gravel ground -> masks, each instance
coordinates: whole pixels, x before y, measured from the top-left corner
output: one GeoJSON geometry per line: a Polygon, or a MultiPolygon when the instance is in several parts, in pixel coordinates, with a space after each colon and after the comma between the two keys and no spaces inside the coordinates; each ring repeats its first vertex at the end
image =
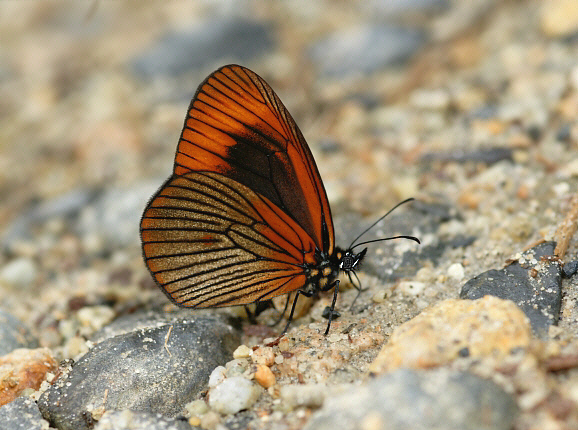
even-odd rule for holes
{"type": "MultiPolygon", "coordinates": [[[[578,429],[578,311],[577,240],[573,237],[578,215],[578,8],[573,0],[495,2],[491,0],[465,2],[437,0],[294,2],[1,2],[0,13],[0,406],[0,428],[58,428],[167,428],[242,429],[357,428],[361,430],[409,428],[578,429]],[[142,261],[138,231],[139,218],[148,199],[169,174],[187,106],[199,83],[218,66],[234,62],[247,66],[267,80],[291,112],[311,147],[332,205],[338,245],[346,246],[361,230],[403,198],[417,198],[372,230],[373,238],[391,234],[416,234],[423,244],[400,241],[372,245],[358,275],[364,290],[350,309],[357,292],[344,280],[337,306],[341,314],[325,338],[323,310],[331,301],[331,293],[303,303],[287,335],[269,346],[283,326],[268,327],[279,311],[268,308],[251,324],[242,308],[194,311],[176,309],[156,287],[142,261]]],[[[274,306],[283,309],[283,297],[274,306]]]]}

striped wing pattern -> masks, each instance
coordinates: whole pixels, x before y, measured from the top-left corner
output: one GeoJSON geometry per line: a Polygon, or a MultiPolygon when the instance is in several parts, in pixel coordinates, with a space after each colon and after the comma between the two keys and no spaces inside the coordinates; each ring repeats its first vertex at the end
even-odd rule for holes
{"type": "Polygon", "coordinates": [[[267,83],[252,71],[237,65],[230,65],[221,68],[209,76],[200,86],[190,105],[175,157],[174,175],[182,175],[192,171],[208,171],[222,174],[247,187],[270,201],[282,210],[307,232],[319,249],[331,255],[334,245],[334,234],[330,209],[325,190],[316,165],[308,146],[295,122],[279,98],[267,83]]]}
{"type": "Polygon", "coordinates": [[[303,265],[315,263],[315,251],[316,245],[307,232],[289,216],[267,198],[225,175],[211,172],[190,172],[183,175],[173,175],[161,188],[148,204],[141,221],[141,236],[145,261],[152,274],[172,301],[181,306],[201,308],[245,304],[268,299],[303,287],[307,281],[303,265]]]}

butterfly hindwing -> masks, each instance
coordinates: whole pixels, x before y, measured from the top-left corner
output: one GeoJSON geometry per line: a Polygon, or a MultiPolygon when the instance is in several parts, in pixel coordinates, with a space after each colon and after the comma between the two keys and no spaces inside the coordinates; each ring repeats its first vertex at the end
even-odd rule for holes
{"type": "Polygon", "coordinates": [[[210,172],[191,172],[181,176],[172,176],[150,201],[141,221],[141,235],[146,264],[157,281],[172,300],[181,306],[194,307],[208,307],[244,304],[266,299],[301,288],[306,282],[303,266],[315,263],[315,244],[306,232],[292,219],[266,198],[226,176],[210,172]]]}

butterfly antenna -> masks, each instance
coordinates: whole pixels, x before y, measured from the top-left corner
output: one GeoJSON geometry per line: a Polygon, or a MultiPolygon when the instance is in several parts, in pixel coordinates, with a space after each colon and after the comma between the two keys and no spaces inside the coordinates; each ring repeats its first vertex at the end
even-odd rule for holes
{"type": "Polygon", "coordinates": [[[359,243],[360,244],[354,244],[358,240],[382,220],[400,206],[416,199],[413,198],[409,198],[399,203],[378,219],[370,226],[366,229],[354,239],[348,249],[352,249],[363,244],[384,240],[399,238],[403,237],[412,239],[420,243],[418,239],[412,236],[398,236],[394,238],[383,239],[379,239],[371,241],[359,243]]]}
{"type": "Polygon", "coordinates": [[[419,244],[421,244],[421,242],[417,237],[408,235],[400,235],[396,236],[377,239],[361,242],[355,245],[351,248],[349,249],[352,249],[359,246],[371,243],[379,242],[397,239],[407,239],[412,240],[418,243],[419,244]]]}

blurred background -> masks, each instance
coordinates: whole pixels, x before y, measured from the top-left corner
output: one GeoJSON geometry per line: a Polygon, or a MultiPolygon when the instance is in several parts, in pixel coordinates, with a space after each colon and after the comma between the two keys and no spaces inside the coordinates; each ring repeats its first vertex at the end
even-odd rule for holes
{"type": "MultiPolygon", "coordinates": [[[[214,69],[228,63],[239,63],[257,72],[274,88],[300,126],[313,151],[336,218],[353,213],[360,217],[377,217],[401,199],[411,196],[444,203],[461,212],[461,218],[445,225],[446,232],[465,232],[480,238],[470,255],[456,257],[487,268],[534,240],[550,236],[577,184],[578,92],[578,9],[574,1],[413,0],[321,1],[290,0],[281,2],[231,1],[111,2],[112,1],[0,1],[0,302],[37,333],[41,345],[60,348],[61,357],[74,356],[75,337],[89,334],[115,317],[151,300],[167,300],[154,286],[141,260],[138,220],[149,197],[171,172],[174,154],[188,104],[199,83],[214,69]],[[77,311],[89,305],[93,311],[87,317],[77,311]],[[74,323],[65,323],[74,314],[74,323]]],[[[477,273],[481,266],[469,266],[465,276],[477,273]]]]}

